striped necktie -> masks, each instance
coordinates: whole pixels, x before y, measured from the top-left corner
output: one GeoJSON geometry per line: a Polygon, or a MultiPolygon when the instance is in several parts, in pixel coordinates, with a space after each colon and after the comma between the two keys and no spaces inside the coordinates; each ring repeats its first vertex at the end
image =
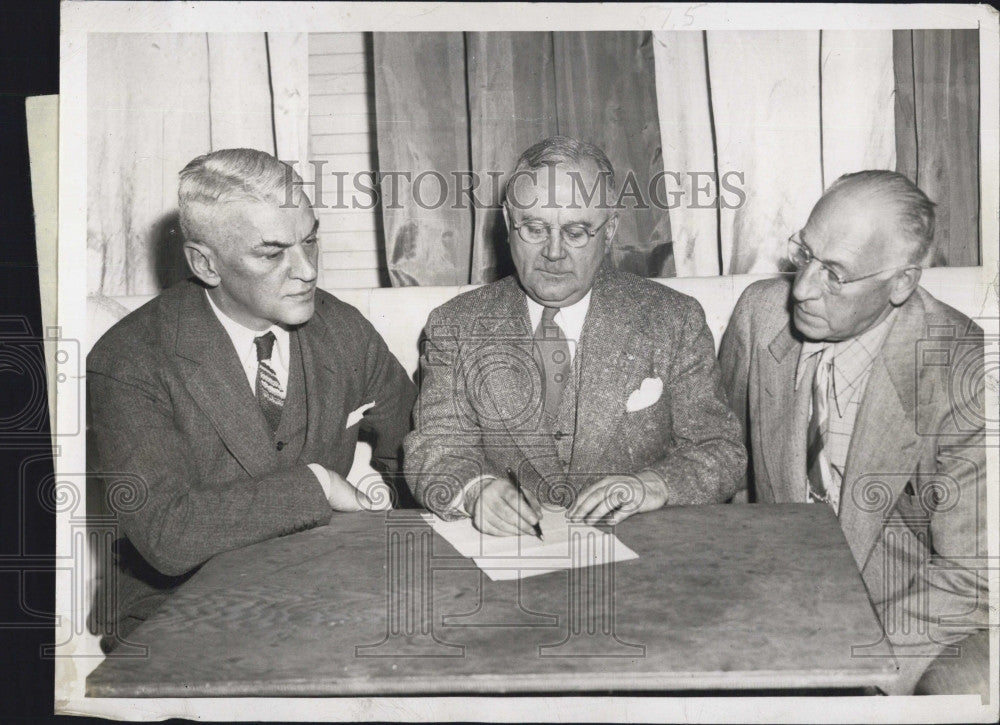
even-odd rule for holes
{"type": "Polygon", "coordinates": [[[256,347],[258,364],[255,391],[258,402],[273,433],[276,433],[280,423],[284,401],[284,394],[277,376],[270,363],[274,345],[276,339],[273,332],[269,332],[254,339],[254,343],[256,347]]]}
{"type": "Polygon", "coordinates": [[[829,469],[829,457],[824,449],[828,432],[829,412],[829,391],[832,361],[826,354],[816,353],[818,360],[812,386],[812,411],[808,427],[806,463],[810,502],[823,502],[832,504],[829,489],[830,474],[829,469]]]}

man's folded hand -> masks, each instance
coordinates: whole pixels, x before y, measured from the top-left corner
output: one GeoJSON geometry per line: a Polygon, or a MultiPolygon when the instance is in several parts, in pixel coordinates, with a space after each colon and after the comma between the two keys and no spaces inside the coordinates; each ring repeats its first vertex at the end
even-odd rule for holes
{"type": "Polygon", "coordinates": [[[328,485],[323,486],[328,501],[332,509],[342,512],[350,512],[364,510],[372,510],[377,508],[369,496],[354,486],[336,472],[330,469],[325,469],[329,475],[328,485]]]}
{"type": "Polygon", "coordinates": [[[598,523],[615,524],[636,513],[654,510],[662,507],[666,502],[666,485],[659,476],[651,472],[644,472],[636,475],[609,476],[598,481],[581,491],[576,500],[567,513],[568,519],[592,525],[598,523]]]}

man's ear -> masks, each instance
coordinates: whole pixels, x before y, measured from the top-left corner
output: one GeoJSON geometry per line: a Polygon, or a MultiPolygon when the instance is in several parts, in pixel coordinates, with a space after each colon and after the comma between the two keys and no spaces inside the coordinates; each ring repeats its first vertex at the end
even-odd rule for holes
{"type": "Polygon", "coordinates": [[[891,282],[890,299],[893,305],[898,306],[904,304],[914,291],[918,285],[921,277],[922,269],[917,266],[905,268],[896,274],[891,282]]]}
{"type": "Polygon", "coordinates": [[[510,228],[510,219],[506,203],[501,204],[501,209],[505,227],[509,230],[510,228]]]}
{"type": "Polygon", "coordinates": [[[610,251],[616,234],[619,222],[619,217],[617,213],[614,213],[605,226],[605,251],[606,253],[610,251]]]}
{"type": "Polygon", "coordinates": [[[210,247],[199,242],[187,241],[184,244],[184,253],[191,271],[197,278],[210,287],[217,287],[221,281],[217,267],[214,252],[210,247]]]}

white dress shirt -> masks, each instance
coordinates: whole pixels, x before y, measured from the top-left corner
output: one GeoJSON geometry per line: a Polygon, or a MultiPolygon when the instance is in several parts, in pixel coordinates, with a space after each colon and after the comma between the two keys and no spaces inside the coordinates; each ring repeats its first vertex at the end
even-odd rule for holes
{"type": "MultiPolygon", "coordinates": [[[[287,394],[290,363],[290,333],[279,325],[274,325],[263,331],[252,330],[235,321],[220,310],[206,291],[206,297],[212,310],[232,341],[252,391],[256,396],[256,381],[258,366],[256,347],[253,339],[272,331],[275,336],[275,344],[273,348],[270,363],[279,381],[283,392],[287,394]]],[[[316,477],[329,500],[333,484],[326,468],[316,463],[310,463],[309,467],[316,477]]]]}
{"type": "MultiPolygon", "coordinates": [[[[558,325],[567,341],[569,346],[571,360],[575,358],[575,353],[584,325],[589,308],[592,290],[589,290],[585,296],[575,303],[562,308],[555,314],[553,321],[558,325]]],[[[526,295],[529,317],[532,331],[536,330],[543,316],[544,307],[526,295]]]]}

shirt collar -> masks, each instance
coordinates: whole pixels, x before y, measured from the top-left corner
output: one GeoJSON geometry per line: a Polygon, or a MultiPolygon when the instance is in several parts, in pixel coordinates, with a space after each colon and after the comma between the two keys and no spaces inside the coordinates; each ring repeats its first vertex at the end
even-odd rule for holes
{"type": "Polygon", "coordinates": [[[880,351],[897,315],[896,307],[882,321],[858,336],[837,342],[809,341],[802,344],[796,376],[796,389],[798,389],[806,361],[814,354],[822,353],[822,362],[833,361],[834,386],[838,398],[845,393],[850,393],[863,374],[870,368],[880,351]]]}
{"type": "Polygon", "coordinates": [[[276,340],[272,358],[276,353],[282,366],[287,370],[289,363],[289,332],[285,329],[278,325],[274,325],[263,331],[252,330],[237,322],[220,310],[206,290],[205,294],[211,308],[233,343],[241,363],[245,366],[252,359],[256,365],[256,347],[253,339],[269,332],[273,332],[276,340]]]}
{"type": "MultiPolygon", "coordinates": [[[[585,296],[573,304],[560,308],[559,312],[553,318],[554,322],[559,326],[567,340],[579,341],[589,308],[592,290],[588,290],[585,296]]],[[[543,315],[544,307],[526,295],[529,317],[532,331],[537,328],[543,315]]]]}

